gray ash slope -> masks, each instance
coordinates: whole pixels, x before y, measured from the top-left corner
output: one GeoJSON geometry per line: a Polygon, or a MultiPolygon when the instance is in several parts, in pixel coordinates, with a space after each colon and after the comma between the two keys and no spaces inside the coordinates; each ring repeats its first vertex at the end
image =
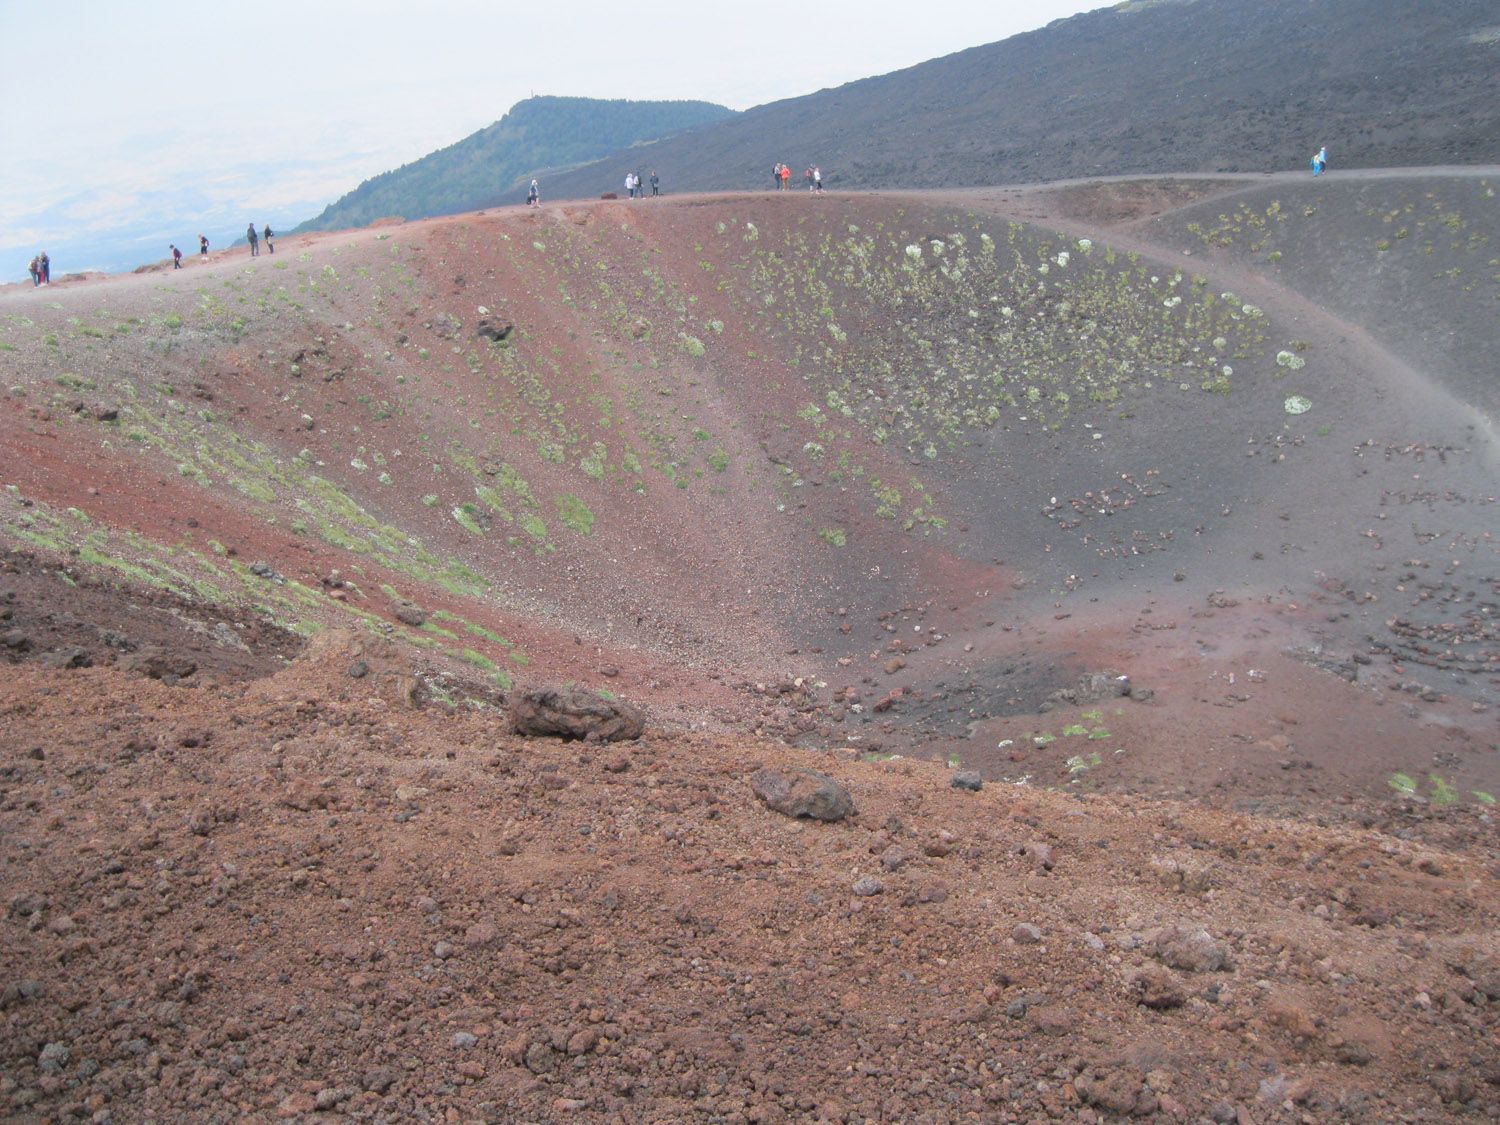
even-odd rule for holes
{"type": "Polygon", "coordinates": [[[1464,0],[1436,5],[1414,0],[1277,0],[1249,5],[1232,0],[1170,0],[1123,4],[1055,22],[1043,29],[832,89],[761,106],[729,120],[620,153],[548,182],[552,198],[589,197],[615,188],[622,168],[656,168],[671,191],[761,187],[776,159],[821,166],[837,188],[939,187],[1050,180],[1102,174],[1258,170],[1302,166],[1317,145],[1327,144],[1338,168],[1500,161],[1500,6],[1491,0],[1464,0]]]}

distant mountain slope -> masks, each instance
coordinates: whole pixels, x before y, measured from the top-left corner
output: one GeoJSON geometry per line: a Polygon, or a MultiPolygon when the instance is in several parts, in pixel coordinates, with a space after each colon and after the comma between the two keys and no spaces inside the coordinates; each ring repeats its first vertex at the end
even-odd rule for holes
{"type": "Polygon", "coordinates": [[[333,230],[359,226],[395,214],[410,219],[458,213],[508,200],[519,179],[545,169],[571,167],[609,152],[731,116],[734,111],[703,101],[636,101],[534,96],[515,105],[501,120],[452,145],[364,182],[296,230],[333,230]]]}
{"type": "Polygon", "coordinates": [[[797,172],[816,161],[836,187],[960,186],[1146,172],[1267,170],[1300,167],[1321,143],[1329,145],[1333,167],[1485,163],[1500,160],[1500,6],[1492,0],[1286,0],[1160,0],[1124,3],[1054,23],[1040,30],[815,94],[755,108],[713,127],[639,148],[551,180],[551,196],[587,197],[613,188],[623,167],[653,165],[670,191],[765,187],[774,161],[789,160],[797,172]]]}

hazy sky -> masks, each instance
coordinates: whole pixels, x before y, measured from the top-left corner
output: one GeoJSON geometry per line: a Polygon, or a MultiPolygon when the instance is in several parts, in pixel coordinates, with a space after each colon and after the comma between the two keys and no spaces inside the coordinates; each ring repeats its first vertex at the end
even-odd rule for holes
{"type": "Polygon", "coordinates": [[[32,252],[45,246],[62,270],[118,264],[119,254],[153,260],[165,256],[164,231],[187,251],[201,229],[219,246],[251,220],[289,229],[368,177],[443,147],[498,119],[516,102],[534,93],[632,99],[698,98],[742,109],[886,72],[1041,26],[1055,19],[1104,5],[1097,0],[734,0],[730,3],[635,0],[518,3],[513,0],[254,0],[0,0],[0,279],[22,276],[32,252]],[[76,259],[94,251],[100,260],[61,261],[53,246],[70,246],[76,259]]]}

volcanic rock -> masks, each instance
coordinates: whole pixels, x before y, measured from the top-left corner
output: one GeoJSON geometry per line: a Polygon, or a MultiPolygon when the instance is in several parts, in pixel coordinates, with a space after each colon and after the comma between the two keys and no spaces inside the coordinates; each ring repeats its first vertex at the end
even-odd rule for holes
{"type": "Polygon", "coordinates": [[[428,613],[413,602],[403,600],[395,603],[392,612],[398,621],[413,627],[420,627],[427,621],[428,613]]]}
{"type": "Polygon", "coordinates": [[[170,677],[181,679],[193,675],[197,670],[197,662],[188,656],[168,652],[159,647],[149,645],[121,661],[121,667],[128,672],[159,680],[170,677]]]}
{"type": "Polygon", "coordinates": [[[92,655],[85,649],[79,646],[64,646],[48,652],[39,657],[42,663],[51,667],[62,669],[69,669],[89,667],[93,664],[92,655]]]}
{"type": "Polygon", "coordinates": [[[542,688],[516,694],[511,704],[511,722],[516,733],[525,736],[547,736],[594,741],[614,741],[640,738],[644,730],[645,714],[638,707],[622,701],[606,699],[596,693],[579,688],[542,688]]]}
{"type": "Polygon", "coordinates": [[[1202,929],[1194,931],[1175,927],[1168,927],[1156,933],[1150,949],[1156,958],[1172,968],[1191,973],[1202,973],[1224,970],[1231,964],[1227,949],[1202,929]]]}
{"type": "Polygon", "coordinates": [[[1167,969],[1154,965],[1147,965],[1132,973],[1127,979],[1127,984],[1132,994],[1139,1003],[1156,1010],[1166,1010],[1182,1006],[1186,1001],[1186,994],[1179,979],[1167,969]]]}
{"type": "Polygon", "coordinates": [[[828,776],[808,770],[779,771],[761,768],[751,777],[751,786],[756,795],[772,810],[792,818],[807,818],[825,821],[838,821],[855,814],[856,809],[848,790],[828,776]]]}

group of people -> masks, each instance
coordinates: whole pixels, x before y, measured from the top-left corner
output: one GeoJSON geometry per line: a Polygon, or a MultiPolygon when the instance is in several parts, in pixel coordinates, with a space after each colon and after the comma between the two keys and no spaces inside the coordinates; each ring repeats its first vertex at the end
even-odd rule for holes
{"type": "MultiPolygon", "coordinates": [[[[260,233],[253,222],[247,226],[246,236],[252,257],[260,255],[260,241],[264,241],[268,252],[274,254],[274,232],[268,223],[260,233]]],[[[45,251],[40,251],[29,263],[28,271],[34,287],[50,284],[50,261],[45,251]]],[[[645,198],[645,184],[638,172],[626,172],[625,186],[629,199],[645,198]]],[[[773,182],[777,191],[790,190],[791,166],[778,161],[773,168],[773,182]]],[[[823,179],[820,167],[812,166],[805,170],[804,180],[809,191],[818,194],[824,193],[823,179]]],[[[1326,170],[1328,161],[1326,145],[1320,147],[1310,160],[1312,174],[1316,177],[1326,170]]],[[[540,206],[539,181],[533,177],[528,187],[527,206],[540,206]]],[[[658,174],[653,170],[649,175],[650,194],[654,197],[660,195],[658,174]]],[[[174,269],[182,268],[182,252],[172,243],[170,250],[174,269]]],[[[209,240],[202,233],[198,236],[200,257],[206,257],[209,249],[209,240]]]]}
{"type": "MultiPolygon", "coordinates": [[[[250,247],[252,257],[259,255],[259,238],[253,221],[247,227],[246,237],[250,247]]],[[[264,228],[263,235],[268,251],[274,255],[274,247],[272,240],[275,235],[268,223],[264,228]]]]}
{"type": "MultiPolygon", "coordinates": [[[[629,198],[645,198],[645,188],[643,180],[638,172],[627,172],[625,179],[625,187],[629,198]]],[[[649,181],[652,197],[659,196],[659,179],[657,173],[653,170],[650,175],[649,181]]]]}
{"type": "Polygon", "coordinates": [[[34,287],[50,284],[50,260],[45,251],[40,251],[31,260],[28,267],[28,271],[34,287]]]}
{"type": "MultiPolygon", "coordinates": [[[[259,255],[259,243],[263,239],[269,252],[274,254],[273,239],[276,235],[268,223],[262,232],[258,232],[253,222],[247,226],[246,237],[252,257],[259,255]]],[[[183,252],[174,244],[168,244],[174,270],[182,268],[183,252]]],[[[198,237],[200,258],[206,258],[209,251],[209,240],[201,232],[198,237]]]]}
{"type": "MultiPolygon", "coordinates": [[[[773,183],[776,190],[781,191],[789,190],[792,173],[791,167],[783,162],[777,162],[773,168],[773,183]]],[[[823,179],[820,167],[813,166],[806,169],[804,175],[804,181],[808,190],[816,194],[823,194],[823,179]]]]}

